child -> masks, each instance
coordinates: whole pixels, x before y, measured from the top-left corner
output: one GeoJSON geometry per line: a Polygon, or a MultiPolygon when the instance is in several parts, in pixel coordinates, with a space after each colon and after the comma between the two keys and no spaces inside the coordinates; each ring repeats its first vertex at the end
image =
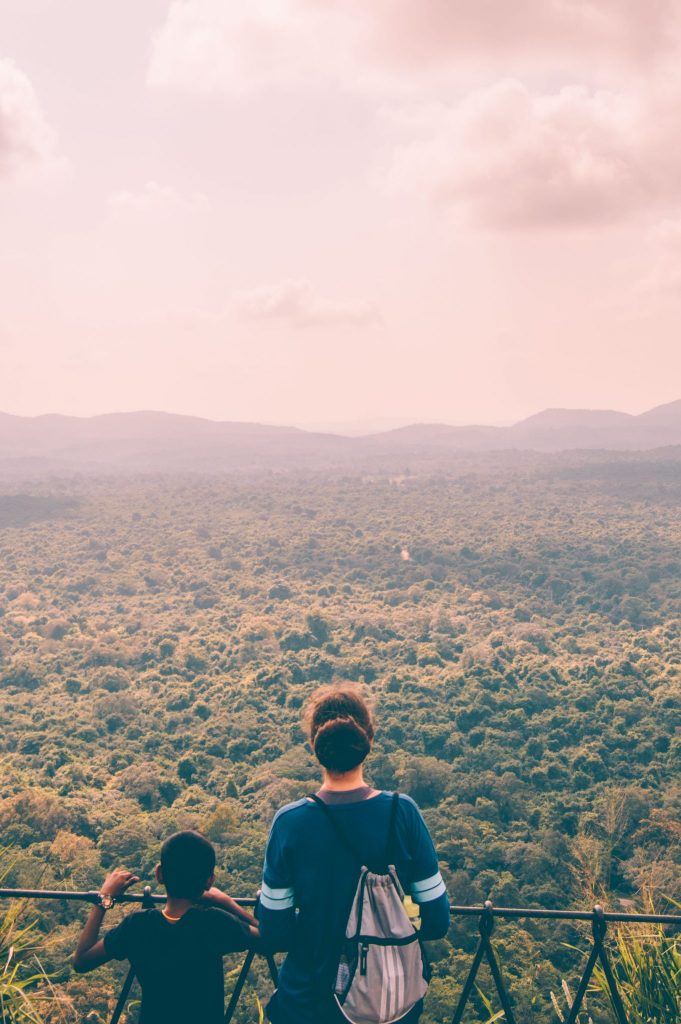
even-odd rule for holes
{"type": "Polygon", "coordinates": [[[103,917],[115,899],[140,879],[130,872],[118,870],[107,876],[100,894],[101,905],[93,907],[79,940],[73,962],[77,973],[86,973],[113,959],[130,961],[142,988],[141,1024],[187,1024],[193,1020],[202,1024],[221,1024],[224,1014],[223,954],[246,949],[258,942],[257,920],[244,911],[227,895],[214,887],[215,851],[209,841],[196,832],[184,831],[170,836],[163,844],[155,879],[166,887],[167,899],[164,910],[151,909],[130,913],[100,940],[99,933],[103,917]]]}

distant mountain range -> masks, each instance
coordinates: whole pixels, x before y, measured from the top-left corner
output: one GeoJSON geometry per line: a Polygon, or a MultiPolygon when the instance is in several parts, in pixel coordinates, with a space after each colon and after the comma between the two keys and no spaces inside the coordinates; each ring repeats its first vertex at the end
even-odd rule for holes
{"type": "Polygon", "coordinates": [[[609,410],[549,409],[507,427],[417,424],[358,437],[307,431],[297,428],[212,420],[158,412],[115,413],[86,418],[53,415],[23,417],[0,413],[0,474],[7,476],[16,473],[37,475],[82,472],[167,472],[315,468],[394,465],[400,460],[431,456],[441,462],[449,453],[521,451],[546,453],[576,450],[638,451],[681,444],[681,399],[636,416],[609,410]]]}
{"type": "Polygon", "coordinates": [[[638,416],[609,410],[548,409],[527,418],[509,427],[422,425],[404,427],[381,435],[388,443],[433,445],[470,450],[494,450],[507,449],[552,452],[579,449],[642,450],[681,443],[681,400],[652,409],[638,416]]]}

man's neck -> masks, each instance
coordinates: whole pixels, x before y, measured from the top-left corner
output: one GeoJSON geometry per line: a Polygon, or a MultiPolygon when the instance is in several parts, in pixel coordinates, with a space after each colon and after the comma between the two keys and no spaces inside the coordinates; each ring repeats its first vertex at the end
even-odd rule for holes
{"type": "Polygon", "coordinates": [[[169,919],[179,920],[187,911],[196,905],[195,901],[185,899],[175,898],[168,896],[164,909],[164,915],[169,919]]]}
{"type": "Polygon", "coordinates": [[[323,788],[330,791],[342,792],[358,789],[366,785],[363,775],[363,770],[360,765],[359,767],[351,771],[344,773],[332,773],[324,769],[323,778],[323,788]]]}

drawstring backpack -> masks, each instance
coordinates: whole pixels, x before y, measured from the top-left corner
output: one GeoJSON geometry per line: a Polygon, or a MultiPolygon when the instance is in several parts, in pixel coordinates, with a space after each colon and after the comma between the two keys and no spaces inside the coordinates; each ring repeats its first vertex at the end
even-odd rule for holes
{"type": "Polygon", "coordinates": [[[374,872],[364,865],[363,858],[345,834],[335,816],[316,794],[310,797],[324,812],[342,846],[349,852],[360,867],[359,877],[343,940],[333,988],[333,992],[340,1011],[351,1024],[391,1024],[403,1018],[423,997],[427,991],[429,971],[419,937],[404,907],[405,895],[391,860],[394,849],[399,793],[393,794],[383,871],[374,872]]]}

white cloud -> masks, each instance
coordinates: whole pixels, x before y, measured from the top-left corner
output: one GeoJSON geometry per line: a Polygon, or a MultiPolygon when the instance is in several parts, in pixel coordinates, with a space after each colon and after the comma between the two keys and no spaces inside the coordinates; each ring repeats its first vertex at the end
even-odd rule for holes
{"type": "Polygon", "coordinates": [[[242,315],[249,319],[278,321],[288,323],[297,328],[303,328],[322,325],[336,326],[364,326],[378,321],[378,312],[372,305],[333,301],[318,295],[307,280],[287,280],[275,285],[255,289],[241,296],[238,304],[242,315]]]}
{"type": "Polygon", "coordinates": [[[681,158],[676,141],[681,133],[681,97],[679,0],[462,0],[173,0],[153,43],[149,77],[150,86],[243,97],[262,90],[312,88],[331,82],[344,89],[383,97],[384,126],[390,138],[387,179],[402,195],[421,194],[479,223],[504,228],[613,222],[647,209],[655,213],[681,201],[681,158]]]}
{"type": "Polygon", "coordinates": [[[630,95],[571,86],[550,94],[534,94],[522,82],[507,80],[475,91],[452,107],[426,108],[410,125],[411,140],[395,148],[387,179],[392,187],[410,194],[420,192],[439,204],[463,212],[477,222],[498,227],[513,227],[607,222],[681,200],[681,154],[674,141],[679,134],[678,104],[673,96],[653,92],[630,95]]]}
{"type": "Polygon", "coordinates": [[[379,91],[403,93],[449,77],[458,80],[472,68],[497,74],[520,73],[514,62],[551,73],[566,65],[590,68],[602,64],[643,66],[665,54],[674,43],[679,30],[677,0],[456,0],[186,0],[172,0],[164,22],[153,39],[148,83],[157,88],[173,87],[195,92],[219,92],[237,96],[268,88],[305,85],[316,80],[333,81],[352,91],[379,91]]]}
{"type": "Polygon", "coordinates": [[[199,209],[207,205],[207,198],[201,193],[197,193],[187,196],[183,196],[172,187],[161,185],[154,181],[148,181],[142,189],[136,192],[124,190],[115,192],[108,197],[108,203],[111,209],[118,212],[149,213],[158,213],[175,209],[199,209]]]}
{"type": "Polygon", "coordinates": [[[220,92],[232,95],[244,95],[254,91],[283,84],[301,85],[310,75],[326,77],[330,74],[341,74],[336,60],[352,32],[353,22],[331,4],[323,5],[310,0],[175,0],[170,4],[165,22],[154,37],[148,79],[153,88],[175,87],[198,93],[220,92]]]}
{"type": "Polygon", "coordinates": [[[0,177],[11,178],[30,170],[49,165],[53,158],[55,136],[44,116],[34,89],[28,77],[10,60],[0,59],[0,177]]]}

